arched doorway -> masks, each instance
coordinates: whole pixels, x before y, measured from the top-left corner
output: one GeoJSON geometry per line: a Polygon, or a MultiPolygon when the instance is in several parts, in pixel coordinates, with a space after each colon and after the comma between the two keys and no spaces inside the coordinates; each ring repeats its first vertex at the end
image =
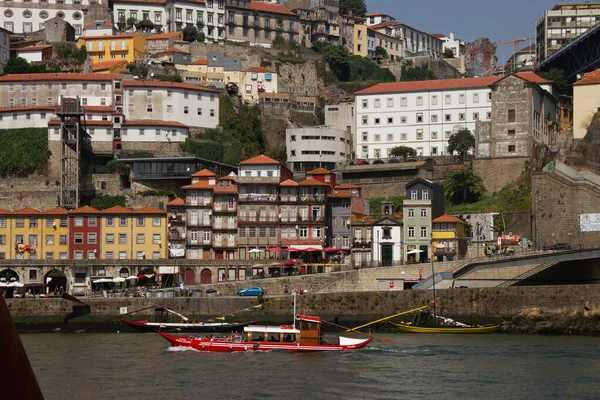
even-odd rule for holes
{"type": "Polygon", "coordinates": [[[67,285],[67,278],[65,274],[61,271],[57,270],[53,270],[45,275],[44,281],[46,292],[46,294],[56,293],[57,295],[60,288],[65,292],[68,290],[67,285]]]}
{"type": "Polygon", "coordinates": [[[186,286],[191,286],[195,284],[195,274],[193,270],[191,269],[186,269],[185,272],[184,277],[184,281],[186,286]]]}
{"type": "Polygon", "coordinates": [[[0,282],[7,284],[11,282],[19,282],[20,278],[17,272],[13,270],[9,269],[5,269],[1,271],[0,272],[0,282]]]}
{"type": "Polygon", "coordinates": [[[135,286],[135,283],[133,279],[127,279],[130,275],[130,272],[128,268],[122,267],[119,271],[119,275],[117,275],[121,278],[125,279],[127,280],[125,282],[120,284],[122,288],[124,286],[128,288],[132,286],[135,286]]]}
{"type": "Polygon", "coordinates": [[[138,274],[138,284],[141,286],[152,286],[156,285],[156,274],[153,270],[145,269],[138,274]]]}
{"type": "Polygon", "coordinates": [[[206,268],[201,271],[201,284],[211,284],[212,282],[212,273],[210,269],[206,268]]]}
{"type": "Polygon", "coordinates": [[[8,269],[0,271],[0,295],[4,295],[7,298],[13,298],[15,291],[18,291],[22,284],[18,281],[20,280],[18,273],[16,271],[8,269]],[[13,286],[18,285],[20,286],[13,286]]]}

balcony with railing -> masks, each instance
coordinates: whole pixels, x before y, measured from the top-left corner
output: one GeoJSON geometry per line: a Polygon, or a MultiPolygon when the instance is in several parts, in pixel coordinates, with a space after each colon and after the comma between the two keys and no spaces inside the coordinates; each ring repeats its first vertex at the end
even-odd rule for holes
{"type": "Polygon", "coordinates": [[[193,239],[191,235],[188,235],[187,245],[190,245],[195,246],[193,245],[200,246],[210,246],[212,245],[212,241],[210,240],[205,240],[201,238],[195,239],[193,239]]]}
{"type": "Polygon", "coordinates": [[[360,249],[363,248],[371,248],[372,241],[369,239],[370,240],[364,239],[360,240],[354,240],[352,243],[352,248],[360,249]]]}
{"type": "Polygon", "coordinates": [[[283,202],[297,202],[299,197],[295,194],[291,195],[280,195],[280,201],[283,202]]]}
{"type": "Polygon", "coordinates": [[[206,207],[212,207],[213,203],[213,199],[211,198],[201,197],[203,198],[198,198],[186,197],[185,202],[185,204],[189,206],[206,207]]]}
{"type": "Polygon", "coordinates": [[[238,222],[241,223],[277,223],[279,222],[279,218],[275,217],[257,216],[238,216],[238,222]]]}
{"type": "Polygon", "coordinates": [[[326,201],[326,197],[324,194],[320,195],[305,195],[301,194],[299,197],[299,201],[302,202],[321,202],[325,203],[326,201]]]}
{"type": "Polygon", "coordinates": [[[239,194],[238,199],[239,202],[277,202],[277,198],[278,198],[276,194],[270,194],[264,193],[256,194],[258,193],[255,193],[251,194],[239,194]]]}
{"type": "Polygon", "coordinates": [[[213,211],[218,212],[230,212],[234,213],[237,212],[237,203],[232,206],[228,203],[215,203],[213,207],[213,211]]]}
{"type": "Polygon", "coordinates": [[[213,248],[236,248],[239,246],[238,245],[237,241],[233,240],[214,240],[212,244],[213,248]]]}
{"type": "Polygon", "coordinates": [[[238,226],[237,227],[237,223],[222,223],[214,222],[212,226],[213,229],[216,230],[237,230],[238,226]]]}
{"type": "Polygon", "coordinates": [[[178,213],[174,214],[170,213],[169,215],[168,213],[168,222],[172,224],[174,224],[185,223],[186,219],[186,217],[185,213],[178,213]]]}
{"type": "Polygon", "coordinates": [[[196,219],[190,218],[188,221],[187,225],[190,226],[197,226],[208,227],[212,225],[211,219],[202,219],[200,218],[196,219]]]}

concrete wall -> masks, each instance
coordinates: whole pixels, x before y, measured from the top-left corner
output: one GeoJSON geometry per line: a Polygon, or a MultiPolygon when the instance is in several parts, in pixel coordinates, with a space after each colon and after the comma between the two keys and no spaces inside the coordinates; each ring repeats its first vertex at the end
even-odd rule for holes
{"type": "Polygon", "coordinates": [[[14,210],[26,207],[32,207],[39,210],[48,210],[58,206],[58,197],[60,194],[60,183],[56,185],[57,181],[53,178],[42,175],[32,175],[26,178],[4,178],[0,179],[0,201],[3,209],[14,210]]]}
{"type": "Polygon", "coordinates": [[[526,166],[529,160],[529,157],[512,157],[508,158],[482,158],[473,160],[473,168],[476,173],[483,178],[484,183],[486,190],[486,194],[491,194],[499,191],[506,185],[515,183],[522,173],[526,170],[526,166]]]}

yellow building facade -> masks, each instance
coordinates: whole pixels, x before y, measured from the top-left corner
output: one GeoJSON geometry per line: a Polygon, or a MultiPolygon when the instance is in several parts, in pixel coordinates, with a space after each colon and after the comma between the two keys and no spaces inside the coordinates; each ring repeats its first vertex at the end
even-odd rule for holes
{"type": "Polygon", "coordinates": [[[432,220],[432,245],[435,257],[439,260],[444,258],[451,259],[457,256],[461,260],[467,252],[467,242],[466,233],[467,223],[456,217],[446,214],[432,220]]]}
{"type": "Polygon", "coordinates": [[[131,209],[119,206],[115,206],[101,211],[101,250],[103,259],[132,259],[133,242],[135,234],[133,230],[132,213],[131,209]]]}
{"type": "Polygon", "coordinates": [[[48,260],[53,259],[68,259],[69,245],[69,228],[68,211],[60,206],[56,208],[42,212],[40,216],[42,235],[42,239],[40,242],[40,257],[48,260]]]}
{"type": "Polygon", "coordinates": [[[125,60],[129,63],[143,59],[147,52],[147,43],[144,37],[138,34],[121,34],[117,35],[79,37],[77,44],[80,47],[85,46],[89,57],[90,57],[92,64],[110,61],[121,60],[125,60]]]}
{"type": "Polygon", "coordinates": [[[367,41],[368,31],[368,26],[361,24],[355,24],[353,32],[354,32],[354,48],[353,55],[358,55],[364,57],[368,56],[368,51],[367,47],[368,47],[367,41]]]}
{"type": "Polygon", "coordinates": [[[166,213],[159,209],[151,207],[145,207],[132,211],[132,223],[135,236],[132,241],[132,257],[138,259],[163,259],[168,258],[167,228],[166,213]]]}

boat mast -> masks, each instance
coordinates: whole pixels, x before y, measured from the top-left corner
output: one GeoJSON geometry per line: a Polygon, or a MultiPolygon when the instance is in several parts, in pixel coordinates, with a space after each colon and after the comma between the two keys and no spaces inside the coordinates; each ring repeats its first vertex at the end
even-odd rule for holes
{"type": "Polygon", "coordinates": [[[437,324],[437,316],[436,309],[437,305],[436,298],[435,277],[434,266],[433,257],[431,257],[431,268],[432,272],[433,290],[433,310],[434,322],[436,326],[437,324]]]}
{"type": "Polygon", "coordinates": [[[293,312],[294,312],[293,319],[293,326],[295,330],[296,328],[296,324],[295,326],[296,320],[296,292],[294,289],[293,294],[294,307],[293,312]]]}

